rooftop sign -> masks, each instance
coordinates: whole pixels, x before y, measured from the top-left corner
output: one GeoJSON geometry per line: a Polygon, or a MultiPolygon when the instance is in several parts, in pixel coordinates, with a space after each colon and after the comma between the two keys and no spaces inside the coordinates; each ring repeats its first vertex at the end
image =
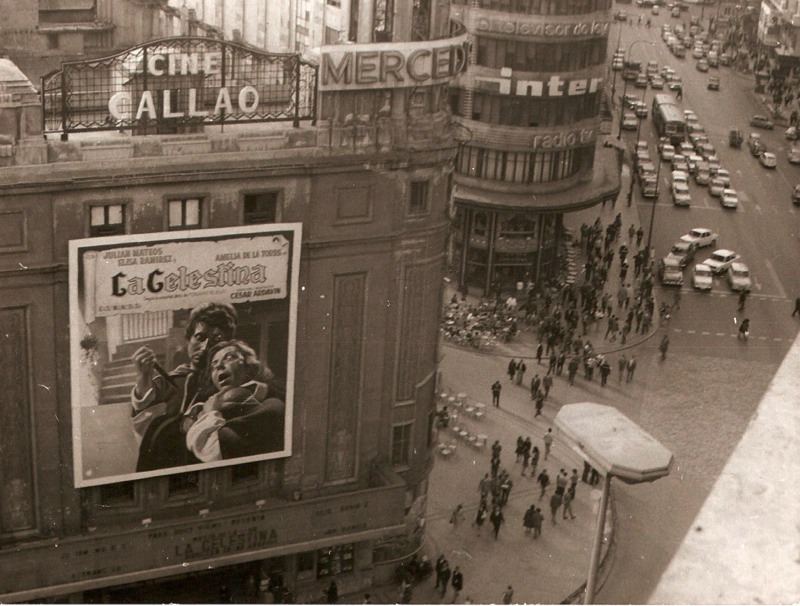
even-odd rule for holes
{"type": "Polygon", "coordinates": [[[174,37],[149,42],[106,58],[63,63],[62,68],[43,77],[41,89],[45,132],[60,131],[64,133],[100,130],[133,130],[140,134],[151,132],[175,132],[175,126],[229,123],[314,120],[315,115],[316,67],[304,61],[296,54],[265,53],[222,40],[192,37],[174,37]]]}
{"type": "Polygon", "coordinates": [[[466,35],[456,37],[430,41],[375,44],[333,45],[321,47],[319,91],[397,88],[445,83],[466,69],[469,51],[466,35]]]}

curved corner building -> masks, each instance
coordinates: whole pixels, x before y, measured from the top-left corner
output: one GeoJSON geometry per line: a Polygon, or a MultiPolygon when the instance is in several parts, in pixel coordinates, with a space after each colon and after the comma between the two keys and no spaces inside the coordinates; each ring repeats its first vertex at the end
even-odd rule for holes
{"type": "Polygon", "coordinates": [[[515,283],[544,280],[556,274],[565,230],[564,215],[616,197],[620,188],[620,169],[615,150],[598,146],[601,122],[601,103],[605,97],[607,40],[611,22],[612,0],[455,0],[450,13],[466,25],[471,43],[470,64],[451,90],[451,102],[462,145],[456,163],[453,195],[455,216],[451,234],[450,264],[462,291],[471,286],[482,288],[484,293],[511,288],[515,283]]]}

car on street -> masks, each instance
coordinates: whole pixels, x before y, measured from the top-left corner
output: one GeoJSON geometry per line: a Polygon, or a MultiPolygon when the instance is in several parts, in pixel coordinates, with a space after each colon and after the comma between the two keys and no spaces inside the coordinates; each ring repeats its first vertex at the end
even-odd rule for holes
{"type": "Polygon", "coordinates": [[[713,176],[709,183],[709,194],[714,197],[721,197],[723,192],[725,188],[725,185],[723,181],[714,177],[713,176]]]}
{"type": "Polygon", "coordinates": [[[672,161],[672,166],[673,170],[681,170],[689,174],[689,168],[688,163],[686,157],[680,154],[674,154],[672,161]]]}
{"type": "Polygon", "coordinates": [[[793,145],[787,150],[787,158],[789,163],[796,164],[800,163],[800,147],[793,145]]]}
{"type": "Polygon", "coordinates": [[[685,141],[680,144],[679,149],[677,153],[687,157],[695,154],[694,146],[690,143],[685,141]]]}
{"type": "Polygon", "coordinates": [[[710,76],[708,80],[707,87],[708,90],[719,91],[720,89],[720,78],[716,76],[710,76]]]}
{"type": "Polygon", "coordinates": [[[689,180],[687,172],[678,170],[674,170],[671,174],[672,183],[683,183],[687,185],[689,180]]]}
{"type": "Polygon", "coordinates": [[[621,9],[617,11],[614,16],[615,20],[622,21],[627,21],[628,17],[628,16],[627,12],[623,9],[621,9]]]}
{"type": "Polygon", "coordinates": [[[692,50],[692,57],[696,59],[702,59],[704,56],[702,45],[703,44],[698,44],[696,42],[692,50]]]}
{"type": "Polygon", "coordinates": [[[668,89],[675,91],[682,88],[682,81],[681,77],[676,74],[671,77],[668,84],[668,89]]]}
{"type": "Polygon", "coordinates": [[[716,173],[716,171],[720,169],[720,164],[719,160],[717,156],[710,156],[706,158],[706,162],[708,163],[710,171],[711,171],[712,175],[716,173]]]}
{"type": "Polygon", "coordinates": [[[636,78],[634,82],[634,87],[641,89],[646,89],[648,85],[648,77],[644,74],[640,73],[636,78]]]}
{"type": "Polygon", "coordinates": [[[698,165],[705,160],[700,156],[692,154],[688,156],[687,161],[689,165],[689,170],[690,174],[695,174],[697,170],[698,165]]]}
{"type": "Polygon", "coordinates": [[[708,228],[701,227],[699,228],[692,228],[688,234],[683,235],[680,239],[682,240],[696,243],[699,248],[710,246],[714,246],[717,242],[718,237],[719,237],[717,233],[708,228]]]}
{"type": "Polygon", "coordinates": [[[795,141],[799,138],[800,133],[798,131],[797,127],[791,126],[784,132],[786,140],[795,141]]]}
{"type": "Polygon", "coordinates": [[[694,242],[679,240],[674,243],[667,256],[673,257],[677,259],[681,269],[685,268],[694,258],[697,248],[697,244],[694,242]]]}
{"type": "Polygon", "coordinates": [[[638,126],[638,119],[635,113],[631,112],[624,112],[623,116],[622,125],[622,129],[629,130],[637,130],[638,126]]]}
{"type": "Polygon", "coordinates": [[[696,184],[703,186],[707,186],[711,179],[711,175],[708,163],[704,161],[698,164],[694,175],[696,184]]]}
{"type": "Polygon", "coordinates": [[[672,7],[670,14],[671,18],[680,18],[681,16],[680,8],[676,7],[672,7]]]}
{"type": "Polygon", "coordinates": [[[662,285],[682,286],[683,282],[683,273],[678,261],[675,257],[666,256],[660,259],[658,266],[658,276],[662,285]]]}
{"type": "Polygon", "coordinates": [[[777,159],[774,153],[768,152],[762,152],[759,156],[759,161],[762,166],[766,168],[776,168],[777,164],[777,159]]]}
{"type": "Polygon", "coordinates": [[[633,109],[637,103],[641,101],[637,95],[630,93],[626,93],[622,98],[622,103],[625,108],[633,109]]]}
{"type": "Polygon", "coordinates": [[[704,72],[708,72],[709,68],[709,65],[706,59],[699,59],[696,64],[696,67],[697,71],[704,72]]]}
{"type": "Polygon", "coordinates": [[[754,115],[750,120],[750,126],[771,130],[774,129],[774,124],[767,116],[763,115],[754,115]]]}
{"type": "Polygon", "coordinates": [[[624,64],[624,60],[620,57],[615,57],[612,62],[612,70],[617,71],[621,71],[623,68],[624,64]]]}
{"type": "Polygon", "coordinates": [[[752,156],[759,157],[761,153],[766,152],[766,146],[760,138],[753,138],[752,135],[757,133],[752,133],[751,137],[748,141],[748,146],[750,150],[752,156]]]}
{"type": "Polygon", "coordinates": [[[712,253],[710,257],[702,262],[710,267],[714,275],[720,275],[728,270],[732,263],[738,260],[740,256],[732,250],[726,249],[718,249],[712,253]]]}
{"type": "Polygon", "coordinates": [[[738,207],[738,193],[734,189],[725,188],[722,193],[720,200],[723,207],[726,208],[730,208],[734,209],[738,207]]]}
{"type": "Polygon", "coordinates": [[[795,185],[792,191],[791,197],[794,205],[800,205],[800,184],[796,184],[798,185],[795,185]]]}
{"type": "Polygon", "coordinates": [[[739,262],[735,262],[730,265],[727,277],[730,288],[734,291],[742,291],[749,292],[752,287],[752,283],[749,270],[746,264],[739,262]]]}
{"type": "Polygon", "coordinates": [[[684,118],[687,124],[699,122],[699,118],[693,110],[688,109],[684,111],[684,118]]]}
{"type": "Polygon", "coordinates": [[[689,207],[691,204],[691,196],[690,196],[688,184],[680,182],[673,182],[671,190],[672,190],[673,203],[677,206],[689,207]]]}
{"type": "Polygon", "coordinates": [[[653,76],[650,80],[650,85],[652,89],[662,90],[664,87],[664,81],[662,77],[658,76],[653,76]]]}
{"type": "Polygon", "coordinates": [[[702,263],[700,263],[695,265],[692,271],[692,285],[695,289],[702,290],[711,290],[713,283],[713,275],[710,267],[702,263]]]}
{"type": "Polygon", "coordinates": [[[724,53],[720,54],[719,59],[720,65],[725,66],[729,66],[731,62],[731,56],[726,52],[722,52],[724,53]]]}
{"type": "Polygon", "coordinates": [[[661,149],[661,160],[671,162],[675,154],[675,147],[671,144],[664,144],[661,149]]]}
{"type": "Polygon", "coordinates": [[[648,106],[644,101],[640,101],[635,104],[634,111],[637,117],[647,119],[648,115],[648,106]]]}
{"type": "Polygon", "coordinates": [[[714,177],[722,181],[725,187],[730,187],[731,183],[730,172],[726,169],[720,168],[715,171],[714,177]]]}

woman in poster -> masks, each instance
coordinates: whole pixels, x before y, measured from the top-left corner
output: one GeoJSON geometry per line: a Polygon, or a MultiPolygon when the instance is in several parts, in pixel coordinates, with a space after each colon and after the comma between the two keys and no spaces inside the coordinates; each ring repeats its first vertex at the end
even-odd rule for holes
{"type": "Polygon", "coordinates": [[[186,447],[202,462],[217,461],[268,453],[282,450],[284,445],[285,403],[271,396],[269,382],[273,374],[258,359],[254,350],[241,340],[230,340],[216,344],[208,353],[207,379],[215,393],[204,402],[194,404],[187,413],[187,420],[190,424],[186,434],[186,447]]]}

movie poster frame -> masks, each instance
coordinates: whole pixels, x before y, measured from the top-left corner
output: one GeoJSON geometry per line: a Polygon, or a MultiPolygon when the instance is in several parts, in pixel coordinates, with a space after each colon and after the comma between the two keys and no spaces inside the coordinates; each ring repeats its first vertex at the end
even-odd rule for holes
{"type": "MultiPolygon", "coordinates": [[[[73,470],[75,488],[82,488],[221,467],[244,463],[290,457],[292,453],[292,429],[294,421],[294,388],[296,361],[297,321],[302,223],[280,223],[246,226],[87,238],[69,241],[69,317],[71,397],[73,470]],[[88,252],[121,251],[169,250],[197,262],[217,244],[216,250],[225,250],[232,254],[244,252],[246,242],[278,242],[281,235],[286,241],[285,296],[231,298],[232,293],[242,293],[245,286],[227,286],[226,298],[218,293],[211,300],[230,303],[239,311],[247,306],[248,310],[263,308],[265,314],[274,308],[280,319],[284,313],[288,322],[285,367],[285,406],[283,448],[272,452],[145,471],[129,470],[129,463],[122,472],[97,477],[86,468],[90,459],[98,460],[99,454],[84,450],[84,442],[90,444],[92,420],[106,414],[113,420],[112,427],[126,422],[122,419],[122,404],[111,404],[120,408],[112,411],[100,403],[101,393],[100,383],[112,357],[109,335],[113,332],[108,319],[122,314],[97,315],[97,304],[87,313],[86,298],[94,300],[107,295],[87,294],[87,272],[84,260],[89,266],[99,267],[86,256],[88,252]],[[102,371],[92,370],[99,365],[102,371]]],[[[183,334],[184,326],[174,326],[176,314],[186,318],[190,309],[197,304],[198,296],[187,295],[187,300],[180,300],[167,310],[145,308],[141,310],[170,317],[173,339],[178,330],[183,334]]],[[[120,444],[129,446],[118,458],[131,459],[130,447],[133,430],[131,425],[131,435],[121,435],[120,444]]],[[[155,295],[151,304],[153,308],[164,307],[166,300],[155,295]]],[[[281,272],[280,259],[264,270],[281,272]]],[[[153,256],[146,255],[147,263],[160,267],[153,256]]],[[[95,274],[95,282],[101,272],[106,278],[109,271],[103,268],[95,274]]],[[[258,292],[259,288],[250,286],[250,292],[258,292]]],[[[128,403],[127,408],[130,417],[132,408],[128,403]]],[[[280,282],[284,278],[272,278],[280,282]]]]}

